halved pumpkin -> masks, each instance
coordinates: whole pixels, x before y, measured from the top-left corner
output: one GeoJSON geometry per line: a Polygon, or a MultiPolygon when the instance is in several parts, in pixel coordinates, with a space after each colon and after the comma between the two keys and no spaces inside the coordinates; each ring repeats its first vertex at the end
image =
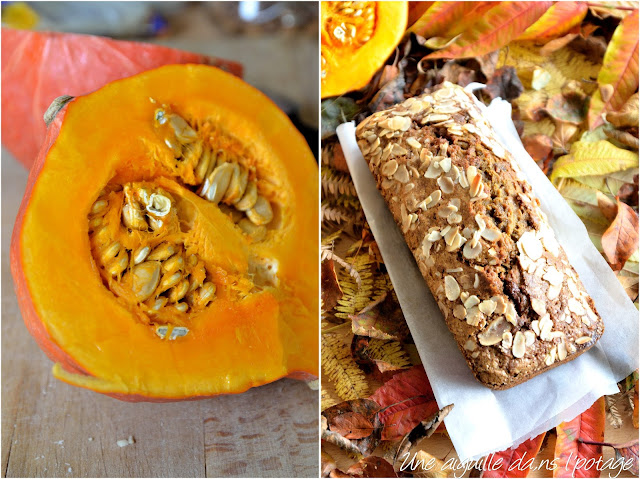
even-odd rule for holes
{"type": "Polygon", "coordinates": [[[31,174],[12,238],[12,274],[26,326],[55,364],[54,375],[63,381],[122,399],[160,401],[198,398],[224,393],[238,393],[288,375],[301,378],[318,375],[318,222],[317,165],[303,137],[269,99],[237,78],[214,67],[175,64],[112,83],[94,93],[73,99],[55,118],[31,174]]]}
{"type": "Polygon", "coordinates": [[[407,26],[408,10],[408,1],[357,1],[353,2],[323,1],[321,5],[321,92],[322,98],[341,95],[350,91],[359,89],[367,85],[377,70],[381,67],[397,46],[404,34],[407,26]]]}

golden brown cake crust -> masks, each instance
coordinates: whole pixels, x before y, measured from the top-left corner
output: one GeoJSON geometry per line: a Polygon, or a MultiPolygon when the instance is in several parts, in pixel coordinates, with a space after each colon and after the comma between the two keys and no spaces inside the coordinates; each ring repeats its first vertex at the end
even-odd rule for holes
{"type": "Polygon", "coordinates": [[[501,146],[471,96],[458,86],[446,83],[436,92],[409,99],[387,110],[373,114],[358,125],[356,133],[359,146],[396,221],[459,347],[477,379],[492,389],[509,388],[559,364],[573,359],[594,345],[603,333],[604,325],[594,305],[550,227],[545,216],[509,152],[501,146]]]}

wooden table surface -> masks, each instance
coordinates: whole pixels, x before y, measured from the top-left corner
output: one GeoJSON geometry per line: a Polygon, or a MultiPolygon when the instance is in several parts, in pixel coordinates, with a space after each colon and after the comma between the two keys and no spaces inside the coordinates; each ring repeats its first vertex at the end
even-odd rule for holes
{"type": "Polygon", "coordinates": [[[27,171],[3,149],[2,156],[2,476],[7,477],[290,477],[318,477],[318,394],[303,382],[285,379],[238,395],[222,396],[206,400],[164,404],[128,403],[60,382],[51,376],[52,364],[32,339],[23,323],[14,292],[9,263],[9,245],[15,217],[26,185],[27,171]],[[134,437],[136,443],[120,448],[116,441],[134,437]]]}

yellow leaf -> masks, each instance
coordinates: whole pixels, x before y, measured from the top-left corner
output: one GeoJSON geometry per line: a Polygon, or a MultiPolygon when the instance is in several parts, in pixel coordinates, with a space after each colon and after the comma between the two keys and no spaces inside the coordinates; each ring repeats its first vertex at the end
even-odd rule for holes
{"type": "Polygon", "coordinates": [[[586,2],[577,2],[567,1],[565,2],[557,2],[552,6],[532,25],[517,39],[520,40],[528,40],[547,41],[553,38],[556,38],[567,32],[572,28],[580,24],[586,15],[588,8],[586,2]]]}
{"type": "Polygon", "coordinates": [[[368,386],[365,375],[352,358],[350,351],[350,347],[337,335],[333,334],[322,334],[321,357],[321,362],[323,370],[327,377],[334,383],[336,392],[343,400],[350,400],[368,396],[368,386]]]}
{"type": "Polygon", "coordinates": [[[572,145],[570,154],[560,157],[556,162],[551,177],[553,183],[559,178],[598,175],[602,175],[638,166],[638,154],[630,151],[619,148],[605,140],[601,140],[593,143],[581,141],[576,142],[572,145]]]}

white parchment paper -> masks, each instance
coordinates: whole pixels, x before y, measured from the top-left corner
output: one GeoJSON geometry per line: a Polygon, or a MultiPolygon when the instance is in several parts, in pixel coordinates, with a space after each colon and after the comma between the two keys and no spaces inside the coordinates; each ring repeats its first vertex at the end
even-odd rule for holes
{"type": "Polygon", "coordinates": [[[482,385],[475,379],[453,339],[403,237],[376,186],[375,181],[357,145],[354,122],[339,125],[337,133],[365,214],[379,247],[439,406],[456,405],[444,421],[460,460],[475,460],[489,453],[514,446],[580,414],[602,395],[616,393],[618,389],[616,383],[638,368],[638,313],[608,265],[590,241],[586,229],[581,221],[524,149],[511,119],[511,104],[498,98],[487,107],[480,105],[503,145],[511,152],[542,206],[556,235],[605,322],[605,332],[597,345],[577,358],[506,391],[494,391],[482,385]]]}

